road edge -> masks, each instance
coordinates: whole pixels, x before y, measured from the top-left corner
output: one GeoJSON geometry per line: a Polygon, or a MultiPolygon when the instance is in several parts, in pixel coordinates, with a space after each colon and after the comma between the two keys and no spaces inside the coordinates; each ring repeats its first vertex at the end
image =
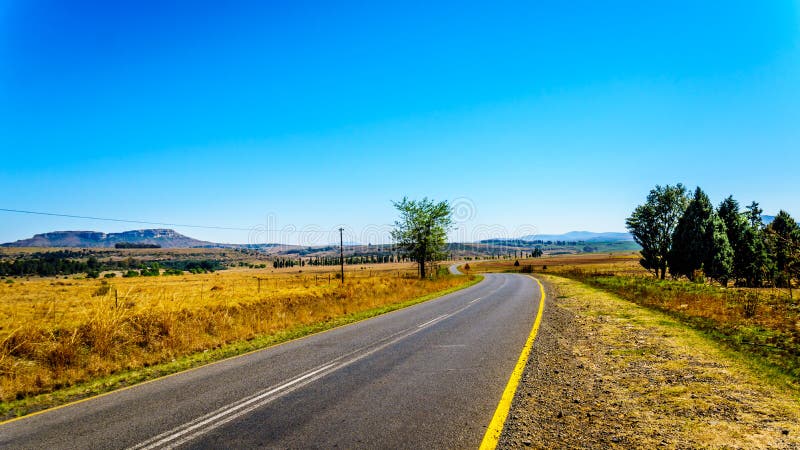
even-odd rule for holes
{"type": "Polygon", "coordinates": [[[540,326],[544,311],[546,296],[543,284],[537,278],[530,276],[538,284],[540,291],[540,300],[536,318],[533,325],[530,333],[517,362],[513,370],[490,423],[485,433],[479,448],[482,450],[494,450],[497,446],[510,411],[511,405],[520,382],[540,326]]]}
{"type": "MultiPolygon", "coordinates": [[[[142,369],[153,376],[143,375],[143,379],[135,380],[127,385],[125,379],[110,385],[105,378],[88,381],[84,384],[71,387],[77,389],[87,385],[100,385],[96,392],[84,392],[73,395],[65,394],[66,398],[54,398],[44,399],[39,402],[33,401],[30,405],[10,406],[8,411],[16,416],[3,418],[0,414],[0,426],[38,415],[130,389],[146,384],[222,362],[245,356],[311,336],[321,334],[394,312],[426,302],[431,301],[476,285],[485,279],[482,275],[475,275],[475,278],[460,285],[407,300],[393,305],[389,305],[347,315],[330,322],[323,322],[301,327],[297,330],[287,330],[276,335],[265,336],[265,338],[275,337],[265,345],[254,344],[255,348],[245,348],[239,352],[234,348],[237,343],[229,344],[218,349],[220,357],[216,358],[212,356],[207,360],[192,361],[192,358],[203,353],[195,353],[182,357],[179,363],[188,361],[188,366],[181,366],[175,362],[169,362],[142,369]],[[176,365],[175,370],[170,370],[170,365],[176,365]]],[[[55,392],[40,395],[52,396],[55,392]]]]}

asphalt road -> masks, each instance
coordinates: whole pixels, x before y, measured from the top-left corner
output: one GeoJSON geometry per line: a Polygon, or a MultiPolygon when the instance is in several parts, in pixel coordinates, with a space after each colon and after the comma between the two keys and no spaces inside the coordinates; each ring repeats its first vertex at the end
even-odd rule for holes
{"type": "Polygon", "coordinates": [[[471,288],[385,315],[147,383],[118,392],[0,425],[0,448],[155,448],[176,447],[199,448],[474,448],[478,446],[532,326],[539,300],[539,291],[533,279],[515,274],[487,274],[485,280],[471,288]]]}

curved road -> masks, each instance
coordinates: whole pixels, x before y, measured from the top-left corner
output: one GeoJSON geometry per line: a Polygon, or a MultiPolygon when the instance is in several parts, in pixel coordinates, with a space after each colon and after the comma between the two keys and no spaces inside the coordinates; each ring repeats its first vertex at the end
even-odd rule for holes
{"type": "Polygon", "coordinates": [[[327,448],[399,447],[408,448],[477,448],[532,327],[540,295],[533,278],[510,274],[487,274],[482,282],[470,288],[388,314],[164,378],[93,399],[0,425],[0,448],[218,448],[222,447],[327,448]]]}

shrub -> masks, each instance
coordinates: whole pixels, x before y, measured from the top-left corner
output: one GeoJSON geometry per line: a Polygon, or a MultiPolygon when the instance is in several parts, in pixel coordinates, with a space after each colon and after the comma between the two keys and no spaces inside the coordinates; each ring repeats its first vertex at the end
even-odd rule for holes
{"type": "Polygon", "coordinates": [[[154,263],[150,266],[148,266],[141,270],[141,276],[158,276],[161,274],[160,270],[160,266],[158,263],[154,263]]]}

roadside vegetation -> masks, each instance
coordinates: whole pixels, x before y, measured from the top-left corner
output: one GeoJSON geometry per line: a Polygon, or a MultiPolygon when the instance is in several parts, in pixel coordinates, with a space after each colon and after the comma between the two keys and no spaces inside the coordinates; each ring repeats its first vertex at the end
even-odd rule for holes
{"type": "Polygon", "coordinates": [[[636,207],[627,221],[627,226],[635,241],[642,246],[640,264],[663,281],[668,273],[675,279],[684,278],[694,282],[704,283],[707,279],[726,287],[731,281],[735,286],[758,288],[763,287],[783,287],[791,291],[800,276],[800,227],[785,210],[765,223],[762,209],[754,201],[742,212],[739,203],[730,195],[715,209],[707,195],[698,186],[692,196],[688,196],[685,187],[679,183],[675,186],[657,186],[651,190],[643,204],[636,207]]]}
{"type": "Polygon", "coordinates": [[[640,266],[638,254],[630,254],[556,256],[537,259],[519,260],[520,265],[515,265],[515,261],[472,262],[469,272],[530,272],[562,276],[614,294],[633,303],[666,313],[686,325],[701,331],[728,347],[751,357],[756,361],[788,375],[791,383],[800,388],[800,303],[792,298],[787,288],[768,288],[724,287],[715,283],[690,282],[686,279],[659,279],[640,266]]]}
{"type": "Polygon", "coordinates": [[[0,283],[0,397],[6,411],[13,406],[8,403],[119,373],[156,366],[193,354],[216,350],[238,342],[256,341],[266,336],[281,335],[296,337],[298,330],[316,331],[347,322],[347,316],[354,320],[368,311],[380,312],[432,294],[462,287],[474,282],[474,278],[450,276],[441,270],[428,279],[418,279],[408,264],[382,265],[348,273],[343,286],[335,273],[286,271],[274,273],[270,270],[232,270],[191,275],[102,279],[52,278],[18,279],[9,283],[0,283]]]}
{"type": "Polygon", "coordinates": [[[786,385],[784,376],[736,352],[725,349],[704,333],[688,327],[673,317],[636,304],[584,283],[559,276],[539,274],[549,293],[541,330],[513,404],[500,444],[501,448],[727,448],[797,448],[800,443],[800,405],[798,391],[786,385]]]}
{"type": "Polygon", "coordinates": [[[726,288],[718,286],[632,276],[617,275],[612,271],[605,272],[587,271],[574,268],[563,272],[554,272],[615,294],[622,298],[643,306],[665,312],[678,319],[683,323],[706,333],[731,348],[756,357],[790,375],[796,385],[800,386],[800,304],[790,299],[785,290],[726,288]]]}
{"type": "Polygon", "coordinates": [[[785,210],[765,221],[759,203],[753,202],[743,210],[731,195],[714,208],[708,196],[698,187],[690,197],[682,184],[672,186],[657,186],[651,190],[643,204],[636,207],[627,221],[628,228],[642,250],[634,255],[609,255],[605,261],[597,255],[592,257],[542,258],[538,260],[508,261],[474,265],[477,270],[486,270],[555,273],[607,291],[640,305],[668,313],[685,324],[702,331],[722,343],[790,376],[794,385],[800,385],[800,303],[794,299],[794,291],[800,278],[800,226],[785,210]]]}

